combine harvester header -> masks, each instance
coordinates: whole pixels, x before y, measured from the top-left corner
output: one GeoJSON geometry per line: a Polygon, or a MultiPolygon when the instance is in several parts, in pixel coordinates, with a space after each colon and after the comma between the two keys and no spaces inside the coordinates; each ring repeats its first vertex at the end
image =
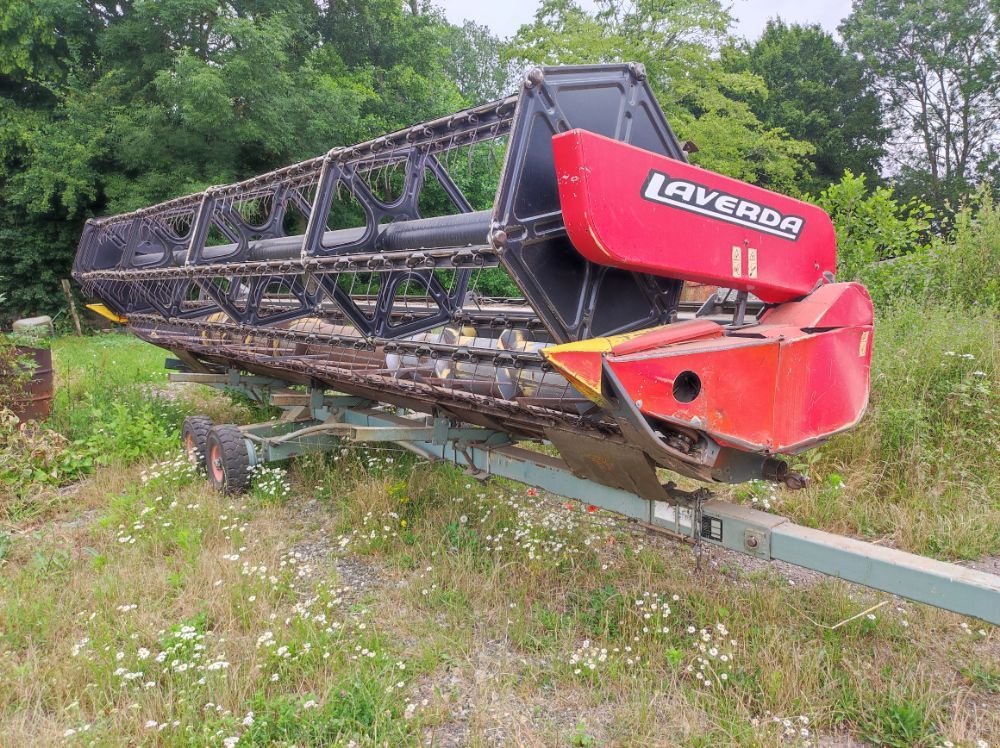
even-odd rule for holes
{"type": "Polygon", "coordinates": [[[239,428],[192,416],[185,425],[186,444],[204,455],[210,480],[223,490],[243,490],[253,463],[332,447],[341,439],[396,442],[428,457],[451,460],[480,475],[501,474],[626,514],[682,535],[768,558],[777,558],[1000,623],[1000,578],[797,527],[779,517],[712,500],[704,489],[682,491],[659,475],[662,468],[708,483],[772,480],[794,488],[805,484],[782,460],[858,424],[868,400],[873,318],[871,299],[859,283],[835,283],[835,235],[830,219],[820,208],[690,165],[649,89],[642,66],[633,64],[533,69],[518,94],[238,183],[87,224],[73,270],[78,282],[139,336],[174,353],[186,369],[174,378],[238,388],[287,408],[282,421],[239,428]],[[695,306],[680,299],[685,280],[721,288],[709,301],[695,306]],[[481,193],[482,178],[493,173],[497,184],[491,208],[477,211],[465,193],[481,193]],[[547,441],[559,451],[560,460],[512,443],[547,441]]]}

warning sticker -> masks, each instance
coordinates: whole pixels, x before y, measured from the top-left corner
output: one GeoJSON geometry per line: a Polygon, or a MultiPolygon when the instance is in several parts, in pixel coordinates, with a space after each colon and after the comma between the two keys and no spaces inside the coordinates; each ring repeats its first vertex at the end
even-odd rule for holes
{"type": "Polygon", "coordinates": [[[701,521],[701,537],[712,541],[721,542],[723,538],[723,525],[722,520],[711,516],[703,515],[701,521]]]}

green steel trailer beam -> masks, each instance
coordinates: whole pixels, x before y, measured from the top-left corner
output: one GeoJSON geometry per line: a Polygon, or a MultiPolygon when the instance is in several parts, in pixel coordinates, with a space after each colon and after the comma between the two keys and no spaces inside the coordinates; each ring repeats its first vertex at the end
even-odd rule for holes
{"type": "MultiPolygon", "coordinates": [[[[285,419],[243,428],[251,463],[284,459],[301,453],[334,449],[343,440],[392,442],[429,459],[448,461],[468,469],[475,477],[502,476],[647,523],[687,539],[741,552],[765,560],[778,560],[872,588],[1000,625],[1000,576],[801,526],[783,517],[719,500],[692,500],[675,504],[654,501],[574,475],[563,460],[513,445],[505,433],[454,424],[447,419],[396,415],[358,397],[331,396],[315,389],[292,397],[305,404],[288,407],[285,419]]],[[[243,377],[233,369],[226,375],[170,375],[174,381],[192,381],[241,391],[263,399],[288,384],[259,377],[243,377]]]]}

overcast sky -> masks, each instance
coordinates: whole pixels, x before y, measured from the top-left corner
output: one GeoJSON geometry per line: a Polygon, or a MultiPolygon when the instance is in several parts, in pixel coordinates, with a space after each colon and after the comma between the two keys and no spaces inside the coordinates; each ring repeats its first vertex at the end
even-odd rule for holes
{"type": "MultiPolygon", "coordinates": [[[[818,23],[833,33],[840,21],[850,12],[851,0],[729,0],[732,6],[732,14],[736,20],[735,32],[750,39],[758,37],[763,30],[769,18],[779,16],[787,22],[818,23]]],[[[496,34],[503,37],[512,35],[519,26],[531,20],[540,0],[437,0],[451,22],[459,24],[468,19],[487,26],[496,34]]],[[[586,8],[594,7],[592,0],[577,0],[586,8]]]]}

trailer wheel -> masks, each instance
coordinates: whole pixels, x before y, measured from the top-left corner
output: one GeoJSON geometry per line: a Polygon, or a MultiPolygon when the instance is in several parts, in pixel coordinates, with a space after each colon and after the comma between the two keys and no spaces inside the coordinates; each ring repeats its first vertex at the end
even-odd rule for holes
{"type": "Polygon", "coordinates": [[[206,442],[205,464],[210,484],[217,490],[231,494],[240,493],[248,487],[250,482],[250,460],[246,441],[241,431],[234,425],[216,425],[209,431],[206,442]]]}
{"type": "Polygon", "coordinates": [[[201,464],[204,460],[208,433],[214,425],[210,417],[202,415],[187,416],[182,425],[181,440],[190,461],[194,464],[201,464]]]}

